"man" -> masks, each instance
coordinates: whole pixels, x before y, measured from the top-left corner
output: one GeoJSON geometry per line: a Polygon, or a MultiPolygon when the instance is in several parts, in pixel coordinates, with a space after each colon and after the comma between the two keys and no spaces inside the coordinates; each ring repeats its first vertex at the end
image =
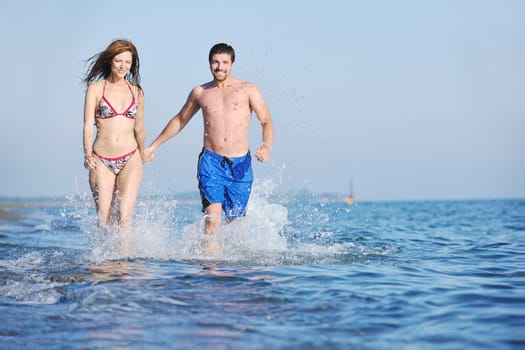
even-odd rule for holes
{"type": "Polygon", "coordinates": [[[235,60],[235,51],[230,45],[219,43],[212,47],[209,54],[209,62],[213,80],[193,88],[180,112],[171,119],[163,130],[145,151],[146,162],[153,159],[155,150],[163,143],[180,132],[194,115],[201,109],[204,123],[203,148],[198,161],[198,178],[203,210],[206,215],[205,226],[205,234],[212,234],[220,228],[223,211],[228,222],[245,215],[253,180],[248,135],[251,113],[254,111],[262,127],[262,144],[256,151],[255,156],[258,161],[265,162],[269,160],[273,142],[274,130],[271,115],[262,95],[254,84],[232,77],[231,74],[235,60]]]}

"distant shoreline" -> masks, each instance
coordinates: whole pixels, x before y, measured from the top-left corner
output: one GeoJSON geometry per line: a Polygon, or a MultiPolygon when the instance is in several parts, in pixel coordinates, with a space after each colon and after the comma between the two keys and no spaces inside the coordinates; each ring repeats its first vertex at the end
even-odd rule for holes
{"type": "Polygon", "coordinates": [[[30,198],[26,199],[20,199],[14,200],[4,199],[0,199],[0,210],[5,211],[6,208],[23,208],[46,207],[61,207],[66,206],[73,205],[74,202],[63,199],[58,200],[44,199],[33,199],[30,198]]]}
{"type": "MultiPolygon", "coordinates": [[[[15,208],[65,207],[70,207],[77,206],[81,203],[87,203],[92,204],[92,198],[85,199],[75,198],[30,197],[26,198],[22,197],[18,198],[14,197],[0,197],[0,218],[5,215],[6,209],[15,208]]],[[[271,195],[269,199],[273,202],[277,202],[282,204],[300,201],[305,202],[330,203],[346,202],[348,197],[340,194],[322,193],[323,194],[306,193],[286,193],[278,195],[271,195]]],[[[371,200],[361,200],[358,198],[354,198],[354,204],[374,203],[417,202],[447,202],[470,201],[480,201],[525,200],[525,198],[499,198],[445,199],[425,199],[371,200]]],[[[191,192],[169,195],[139,196],[138,201],[174,200],[182,204],[200,204],[200,198],[198,193],[191,192]]]]}
{"type": "Polygon", "coordinates": [[[0,220],[18,220],[22,218],[24,217],[20,214],[15,212],[10,211],[0,207],[0,220]]]}

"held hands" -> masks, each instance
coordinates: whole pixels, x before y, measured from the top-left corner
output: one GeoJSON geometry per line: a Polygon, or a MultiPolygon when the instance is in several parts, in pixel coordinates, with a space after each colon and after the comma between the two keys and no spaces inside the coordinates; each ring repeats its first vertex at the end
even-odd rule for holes
{"type": "Polygon", "coordinates": [[[259,161],[264,163],[270,159],[270,153],[271,151],[269,146],[265,144],[264,144],[258,148],[255,154],[256,159],[259,161]]]}
{"type": "Polygon", "coordinates": [[[144,150],[143,158],[143,162],[146,163],[147,163],[153,159],[155,155],[155,153],[154,155],[155,149],[151,147],[149,147],[144,150]]]}
{"type": "Polygon", "coordinates": [[[89,170],[93,170],[97,168],[96,167],[97,162],[94,156],[92,155],[90,156],[86,156],[85,159],[84,163],[84,167],[89,170]]]}

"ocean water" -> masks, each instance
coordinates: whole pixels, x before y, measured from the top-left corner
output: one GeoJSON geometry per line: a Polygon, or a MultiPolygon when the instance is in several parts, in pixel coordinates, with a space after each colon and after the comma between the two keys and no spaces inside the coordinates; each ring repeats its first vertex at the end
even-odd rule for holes
{"type": "Polygon", "coordinates": [[[224,227],[215,237],[222,250],[215,255],[204,252],[200,244],[203,222],[198,201],[193,195],[140,198],[126,252],[116,249],[114,234],[101,235],[96,229],[93,204],[89,198],[18,200],[0,200],[0,349],[405,349],[525,349],[525,200],[418,201],[408,202],[356,202],[352,207],[341,200],[305,194],[276,197],[259,185],[252,197],[247,216],[224,227]]]}

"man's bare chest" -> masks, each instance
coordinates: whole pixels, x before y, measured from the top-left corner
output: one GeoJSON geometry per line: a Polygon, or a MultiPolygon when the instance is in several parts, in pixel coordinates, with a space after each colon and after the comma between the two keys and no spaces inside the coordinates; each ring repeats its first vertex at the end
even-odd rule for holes
{"type": "Polygon", "coordinates": [[[199,104],[201,108],[205,111],[213,113],[214,111],[219,112],[227,112],[242,111],[249,110],[249,100],[247,94],[240,91],[233,91],[235,90],[218,93],[216,92],[203,93],[199,99],[199,104]]]}

